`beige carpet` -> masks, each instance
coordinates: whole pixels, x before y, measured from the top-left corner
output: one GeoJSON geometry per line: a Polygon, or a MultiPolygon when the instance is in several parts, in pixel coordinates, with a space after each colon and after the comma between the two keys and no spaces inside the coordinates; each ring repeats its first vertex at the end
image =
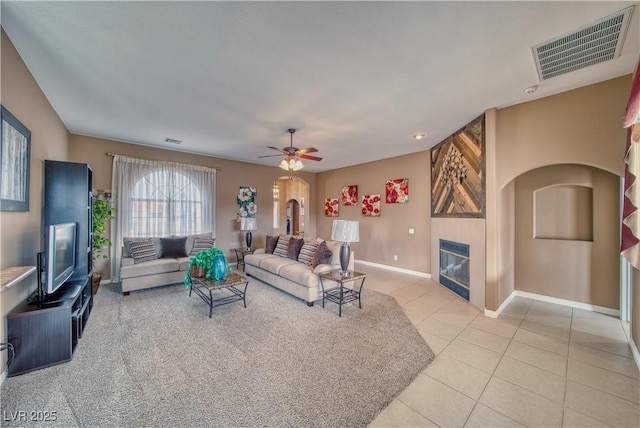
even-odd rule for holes
{"type": "MultiPolygon", "coordinates": [[[[108,286],[100,287],[88,325],[71,362],[7,379],[2,386],[2,412],[55,412],[57,421],[44,425],[75,426],[217,426],[321,426],[334,427],[365,426],[431,362],[435,356],[392,297],[364,289],[362,311],[352,304],[343,308],[343,318],[337,317],[337,305],[307,307],[305,303],[252,278],[247,293],[247,309],[239,302],[214,309],[213,319],[208,318],[208,307],[197,297],[178,285],[121,295],[108,286]]],[[[4,419],[2,426],[33,425],[30,421],[23,422],[4,419]]]]}

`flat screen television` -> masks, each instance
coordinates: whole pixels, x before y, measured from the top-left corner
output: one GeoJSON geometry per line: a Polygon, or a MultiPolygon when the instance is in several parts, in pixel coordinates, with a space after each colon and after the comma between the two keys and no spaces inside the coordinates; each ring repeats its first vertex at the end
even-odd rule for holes
{"type": "Polygon", "coordinates": [[[76,244],[76,223],[62,223],[48,226],[46,230],[45,271],[45,278],[43,282],[43,293],[50,294],[54,292],[72,276],[75,266],[76,244]]]}

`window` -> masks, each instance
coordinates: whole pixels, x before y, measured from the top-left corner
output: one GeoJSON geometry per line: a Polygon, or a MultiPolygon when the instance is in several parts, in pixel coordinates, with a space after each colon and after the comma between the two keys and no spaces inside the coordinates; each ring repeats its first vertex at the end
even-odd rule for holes
{"type": "Polygon", "coordinates": [[[194,234],[202,232],[202,198],[201,191],[189,177],[174,171],[156,171],[147,175],[137,182],[131,194],[131,229],[134,236],[144,237],[194,234]]]}
{"type": "Polygon", "coordinates": [[[119,155],[114,155],[114,161],[112,179],[112,188],[117,211],[112,232],[112,240],[114,244],[112,251],[111,276],[113,281],[119,281],[119,267],[122,254],[122,246],[125,237],[160,237],[174,235],[186,235],[211,232],[215,238],[215,207],[216,169],[200,166],[162,161],[156,161],[119,155]]]}

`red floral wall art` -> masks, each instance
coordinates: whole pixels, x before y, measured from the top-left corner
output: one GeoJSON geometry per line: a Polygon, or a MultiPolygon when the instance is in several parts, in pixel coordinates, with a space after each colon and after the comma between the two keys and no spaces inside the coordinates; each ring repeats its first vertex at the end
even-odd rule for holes
{"type": "Polygon", "coordinates": [[[344,206],[352,206],[357,205],[358,199],[358,185],[350,185],[342,187],[342,202],[344,206]]]}
{"type": "Polygon", "coordinates": [[[361,211],[363,216],[370,216],[375,217],[380,216],[380,202],[381,198],[380,195],[367,195],[362,196],[362,207],[361,211]]]}
{"type": "Polygon", "coordinates": [[[409,197],[408,192],[409,178],[398,179],[388,180],[386,183],[386,203],[409,203],[409,197]]]}

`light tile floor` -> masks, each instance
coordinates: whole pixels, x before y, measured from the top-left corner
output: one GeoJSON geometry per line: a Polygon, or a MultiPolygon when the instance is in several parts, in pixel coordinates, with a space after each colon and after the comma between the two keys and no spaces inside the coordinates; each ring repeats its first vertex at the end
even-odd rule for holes
{"type": "Polygon", "coordinates": [[[477,309],[433,280],[366,266],[356,266],[359,271],[367,272],[366,288],[394,296],[437,357],[369,426],[374,427],[507,427],[518,426],[541,427],[640,427],[640,374],[633,360],[627,337],[628,325],[613,317],[587,311],[524,298],[515,298],[497,320],[486,317],[477,309]]]}

